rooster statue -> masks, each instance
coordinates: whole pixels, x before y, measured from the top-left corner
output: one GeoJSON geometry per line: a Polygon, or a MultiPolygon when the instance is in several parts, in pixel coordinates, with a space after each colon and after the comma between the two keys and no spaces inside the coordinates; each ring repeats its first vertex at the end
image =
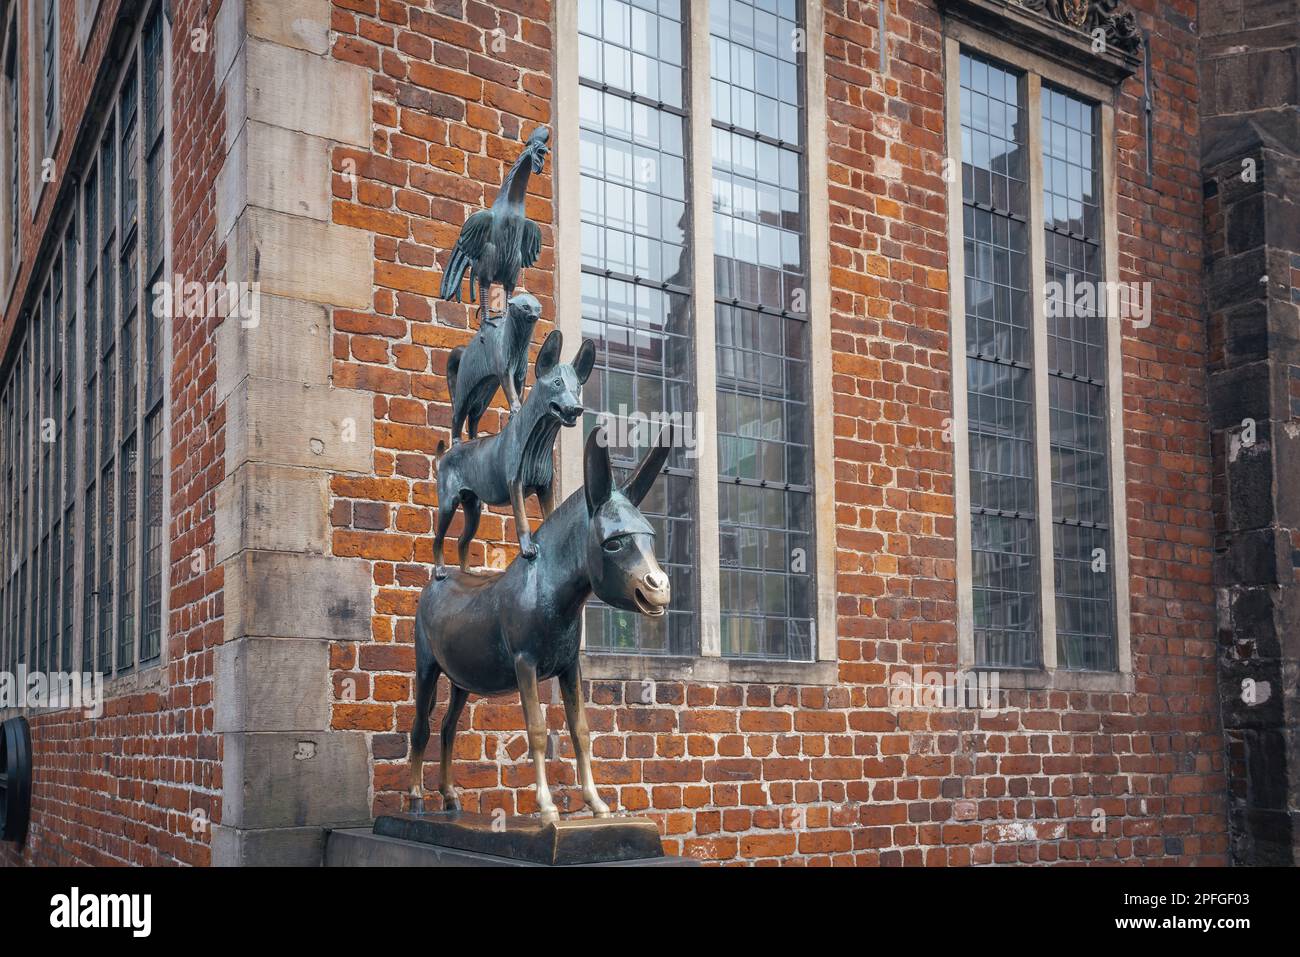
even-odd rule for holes
{"type": "Polygon", "coordinates": [[[471,301],[478,301],[480,322],[495,323],[495,318],[488,306],[489,289],[495,282],[504,288],[503,304],[511,297],[522,269],[532,266],[538,257],[541,245],[541,228],[526,218],[525,203],[530,175],[542,172],[548,152],[549,129],[542,125],[531,133],[522,152],[507,174],[491,208],[478,211],[466,219],[442,276],[439,296],[445,300],[461,301],[463,281],[466,271],[470,272],[471,301]]]}

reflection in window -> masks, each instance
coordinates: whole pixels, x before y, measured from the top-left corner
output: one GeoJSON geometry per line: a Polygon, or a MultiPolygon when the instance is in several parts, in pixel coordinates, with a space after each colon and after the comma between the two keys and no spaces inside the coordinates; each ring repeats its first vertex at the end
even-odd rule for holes
{"type": "Polygon", "coordinates": [[[1046,312],[1049,378],[1054,555],[1058,662],[1065,669],[1109,670],[1115,668],[1110,547],[1106,405],[1106,333],[1105,296],[1079,297],[1080,288],[1101,289],[1101,226],[1095,157],[1096,107],[1071,95],[1045,86],[1042,93],[1046,288],[1055,295],[1046,312]]]}
{"type": "MultiPolygon", "coordinates": [[[[583,334],[597,344],[597,364],[584,389],[584,433],[596,426],[596,413],[604,413],[611,428],[611,454],[620,480],[647,451],[652,429],[638,426],[643,417],[681,416],[693,411],[693,379],[687,189],[682,7],[679,0],[581,0],[579,7],[583,334]]],[[[669,474],[658,481],[640,509],[657,531],[656,550],[670,579],[674,599],[666,617],[655,621],[592,601],[587,610],[587,648],[592,651],[685,655],[695,649],[694,463],[679,446],[669,458],[669,474]]]]}
{"type": "Polygon", "coordinates": [[[974,635],[976,663],[981,666],[1034,667],[1040,662],[1037,518],[1034,463],[1032,333],[1028,275],[1026,135],[1023,76],[963,51],[960,58],[965,309],[974,635]]]}
{"type": "Polygon", "coordinates": [[[715,303],[722,655],[811,661],[813,655],[813,560],[807,302],[805,175],[799,5],[793,0],[710,0],[715,303]]]}
{"type": "Polygon", "coordinates": [[[158,656],[161,628],[160,580],[150,586],[148,545],[162,509],[161,331],[144,300],[143,276],[163,274],[162,209],[167,183],[161,163],[164,120],[160,106],[163,70],[161,4],[154,3],[145,20],[137,58],[128,49],[121,87],[104,112],[66,226],[51,235],[49,260],[35,280],[38,292],[29,322],[17,331],[12,360],[0,390],[0,477],[7,499],[0,509],[0,545],[11,558],[0,578],[0,671],[30,660],[43,670],[122,672],[158,656]]]}

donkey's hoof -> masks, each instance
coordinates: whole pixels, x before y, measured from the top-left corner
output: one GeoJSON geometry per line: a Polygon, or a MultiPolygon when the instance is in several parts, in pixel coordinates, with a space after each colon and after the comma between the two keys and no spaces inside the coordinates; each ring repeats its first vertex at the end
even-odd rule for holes
{"type": "Polygon", "coordinates": [[[411,814],[422,815],[425,810],[423,795],[413,794],[408,795],[409,803],[409,810],[411,814]]]}
{"type": "Polygon", "coordinates": [[[434,579],[441,581],[447,579],[447,571],[445,567],[440,565],[435,567],[434,574],[434,579]]]}
{"type": "Polygon", "coordinates": [[[539,549],[537,545],[530,542],[527,546],[522,546],[520,552],[523,557],[530,561],[535,560],[539,554],[539,549]]]}

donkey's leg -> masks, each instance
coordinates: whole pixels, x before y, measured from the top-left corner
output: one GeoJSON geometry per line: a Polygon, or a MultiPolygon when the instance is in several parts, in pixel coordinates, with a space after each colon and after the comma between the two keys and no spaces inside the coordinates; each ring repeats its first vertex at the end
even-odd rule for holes
{"type": "Polygon", "coordinates": [[[448,500],[444,502],[440,494],[438,506],[438,521],[433,546],[435,562],[435,578],[441,580],[446,578],[446,571],[443,554],[443,545],[446,533],[454,517],[459,500],[459,496],[449,496],[448,500]]]}
{"type": "Polygon", "coordinates": [[[440,670],[434,661],[423,671],[417,671],[415,697],[416,712],[410,734],[410,784],[409,795],[412,811],[421,811],[423,798],[422,769],[424,754],[430,734],[429,718],[436,701],[436,691],[440,670]]]}
{"type": "Polygon", "coordinates": [[[479,524],[482,508],[482,501],[476,496],[464,499],[464,527],[458,542],[458,550],[459,562],[461,570],[468,573],[470,549],[479,524]]]}
{"type": "Polygon", "coordinates": [[[457,725],[469,693],[452,683],[448,709],[441,728],[440,788],[443,798],[444,810],[460,810],[460,803],[454,786],[453,775],[453,750],[457,725]]]}
{"type": "Polygon", "coordinates": [[[559,685],[566,712],[566,718],[575,752],[579,781],[585,801],[597,817],[610,817],[610,810],[600,797],[596,788],[591,769],[590,735],[585,713],[585,704],[581,691],[581,681],[579,665],[576,658],[572,665],[558,675],[559,685]]]}
{"type": "Polygon", "coordinates": [[[538,700],[538,688],[535,664],[518,657],[514,661],[521,702],[524,713],[531,755],[536,775],[536,796],[543,821],[557,821],[559,817],[558,811],[553,802],[546,780],[545,764],[547,732],[544,714],[538,700]]]}

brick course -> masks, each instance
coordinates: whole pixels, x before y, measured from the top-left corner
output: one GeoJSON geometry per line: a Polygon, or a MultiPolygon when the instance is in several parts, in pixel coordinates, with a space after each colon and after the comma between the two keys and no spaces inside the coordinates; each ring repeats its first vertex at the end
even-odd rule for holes
{"type": "MultiPolygon", "coordinates": [[[[1139,0],[1129,3],[1153,38],[1154,145],[1148,185],[1139,77],[1126,81],[1116,98],[1121,279],[1154,283],[1153,325],[1123,332],[1134,692],[1011,691],[1009,713],[891,707],[889,674],[913,666],[957,668],[953,456],[943,436],[951,405],[941,19],[932,0],[897,0],[889,6],[889,74],[881,77],[875,5],[826,2],[826,71],[839,675],[835,687],[659,681],[644,705],[636,682],[588,682],[596,782],[612,805],[657,819],[669,851],[720,863],[940,865],[1079,862],[1224,863],[1226,783],[1215,679],[1209,427],[1205,403],[1206,336],[1202,320],[1195,2],[1139,0]],[[1105,811],[1104,834],[1094,832],[1095,809],[1105,811]]],[[[373,302],[368,310],[331,310],[334,386],[372,394],[375,448],[372,475],[334,473],[329,486],[332,554],[369,561],[374,583],[370,641],[332,643],[332,727],[368,738],[375,814],[399,808],[405,787],[415,598],[430,576],[433,449],[449,436],[447,352],[470,338],[469,306],[435,300],[439,271],[467,213],[489,202],[531,125],[553,120],[553,4],[547,0],[331,0],[329,56],[372,72],[372,146],[331,149],[332,222],[368,231],[374,244],[373,302]]],[[[33,832],[22,859],[37,863],[208,863],[209,831],[191,827],[195,809],[220,822],[220,737],[212,733],[212,649],[222,637],[222,573],[192,573],[195,549],[211,570],[215,484],[223,477],[224,407],[215,400],[214,321],[179,322],[173,331],[169,663],[163,689],[115,699],[96,725],[58,715],[34,719],[38,767],[33,832]]],[[[226,144],[212,58],[180,42],[213,11],[199,0],[174,0],[172,152],[175,271],[197,279],[220,277],[225,253],[215,232],[213,180],[226,144]]],[[[534,812],[521,709],[509,698],[472,700],[457,740],[457,781],[468,809],[534,812]]],[[[532,178],[528,214],[543,227],[542,257],[521,283],[543,303],[536,343],[554,327],[553,171],[532,178]]],[[[75,16],[63,19],[65,129],[76,129],[118,0],[107,0],[84,64],[68,52],[75,16]]],[[[514,556],[513,518],[485,511],[471,558],[476,564],[514,556]]],[[[560,809],[579,803],[568,735],[556,732],[548,774],[560,809]]],[[[543,686],[550,729],[564,727],[558,691],[543,686]]],[[[27,250],[45,228],[44,213],[24,239],[27,250]]],[[[17,313],[12,302],[2,332],[6,342],[17,313]]]]}
{"type": "MultiPolygon", "coordinates": [[[[165,673],[146,683],[144,690],[113,695],[98,721],[65,712],[31,718],[35,772],[31,831],[20,855],[8,844],[0,845],[0,861],[47,864],[206,864],[209,860],[209,824],[220,819],[221,738],[212,733],[212,650],[222,639],[221,573],[211,551],[216,486],[223,473],[224,409],[215,403],[215,319],[177,319],[173,328],[170,376],[170,509],[168,586],[170,614],[165,630],[165,673]]],[[[201,282],[221,277],[224,255],[215,235],[213,186],[223,149],[223,103],[216,93],[211,46],[196,52],[185,40],[195,28],[211,33],[214,11],[202,0],[173,0],[172,112],[170,118],[174,271],[201,282]]],[[[60,27],[63,130],[55,169],[69,171],[47,187],[34,224],[28,212],[28,190],[21,189],[23,267],[0,336],[7,349],[36,260],[33,254],[45,235],[55,205],[72,186],[71,151],[101,69],[117,74],[106,62],[112,25],[120,17],[135,25],[141,4],[128,0],[104,0],[83,60],[77,51],[75,4],[64,3],[60,27]]],[[[33,72],[24,68],[23,104],[33,72]]]]}
{"type": "MultiPolygon", "coordinates": [[[[890,709],[888,678],[899,665],[956,669],[953,462],[942,434],[951,411],[941,18],[930,1],[891,4],[888,77],[879,76],[876,9],[860,3],[827,3],[826,36],[840,683],[835,688],[658,682],[653,704],[641,704],[636,683],[589,681],[596,782],[618,807],[657,818],[670,851],[721,862],[956,864],[1114,860],[1213,863],[1224,861],[1224,761],[1216,711],[1205,339],[1201,318],[1194,3],[1132,4],[1153,36],[1156,144],[1147,185],[1138,78],[1127,81],[1117,99],[1121,279],[1154,283],[1154,323],[1146,330],[1124,330],[1125,417],[1136,689],[1131,693],[1010,691],[1011,712],[988,718],[967,711],[890,709]],[[1104,834],[1092,829],[1097,807],[1107,814],[1104,834]]],[[[428,256],[451,246],[467,213],[488,202],[533,121],[551,121],[550,3],[366,3],[335,0],[333,56],[374,70],[373,150],[363,155],[335,153],[335,220],[374,231],[376,256],[373,314],[335,314],[335,382],[375,393],[375,480],[332,482],[334,554],[370,558],[374,575],[373,643],[336,650],[336,675],[355,678],[358,701],[336,701],[333,726],[371,732],[376,814],[402,806],[411,705],[398,682],[410,674],[414,600],[428,579],[431,451],[447,434],[450,414],[443,376],[448,349],[466,340],[466,306],[436,301],[428,256]],[[355,161],[355,185],[338,174],[348,157],[355,161]]],[[[468,808],[534,811],[519,707],[506,699],[471,701],[457,738],[458,780],[468,808]]],[[[544,254],[523,284],[544,302],[538,343],[554,318],[550,170],[533,180],[528,212],[543,224],[544,254]]],[[[472,560],[514,555],[512,518],[485,513],[472,560]]],[[[559,802],[579,803],[567,735],[555,733],[557,760],[547,768],[559,802]]],[[[559,699],[544,687],[550,729],[563,728],[559,699]]]]}

